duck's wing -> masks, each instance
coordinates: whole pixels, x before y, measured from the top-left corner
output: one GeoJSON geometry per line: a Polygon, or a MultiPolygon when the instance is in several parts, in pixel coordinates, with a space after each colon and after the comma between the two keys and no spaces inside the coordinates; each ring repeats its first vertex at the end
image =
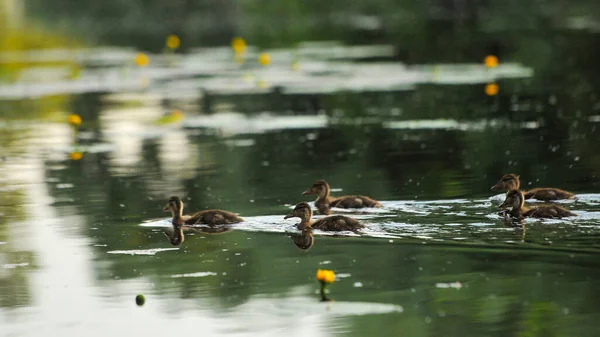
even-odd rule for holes
{"type": "Polygon", "coordinates": [[[318,229],[326,231],[355,231],[361,228],[366,227],[355,219],[339,215],[341,216],[332,216],[321,219],[312,224],[312,227],[318,229]]]}
{"type": "Polygon", "coordinates": [[[353,208],[374,207],[381,207],[381,204],[375,200],[366,196],[344,196],[333,199],[330,203],[330,207],[349,208],[353,208]]]}
{"type": "Polygon", "coordinates": [[[532,208],[522,213],[523,216],[525,217],[544,218],[548,218],[548,216],[546,216],[545,212],[542,211],[540,207],[535,207],[537,208],[532,208]]]}
{"type": "Polygon", "coordinates": [[[206,210],[194,214],[189,217],[191,218],[185,222],[188,224],[197,224],[218,225],[238,223],[243,221],[243,219],[235,214],[227,211],[219,210],[206,210]]]}
{"type": "Polygon", "coordinates": [[[559,217],[567,217],[576,216],[578,215],[574,213],[565,208],[558,206],[554,206],[556,210],[559,217]]]}
{"type": "Polygon", "coordinates": [[[545,201],[564,199],[570,199],[574,198],[574,194],[570,192],[555,188],[535,188],[524,193],[525,199],[530,199],[547,200],[545,201]]]}
{"type": "Polygon", "coordinates": [[[541,218],[559,218],[573,216],[577,215],[566,209],[559,206],[553,205],[543,205],[538,207],[531,209],[523,215],[532,217],[541,218]]]}

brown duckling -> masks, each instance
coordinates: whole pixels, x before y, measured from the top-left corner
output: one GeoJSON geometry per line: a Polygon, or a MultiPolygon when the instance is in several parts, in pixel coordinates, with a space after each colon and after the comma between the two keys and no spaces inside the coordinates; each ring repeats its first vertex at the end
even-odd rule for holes
{"type": "Polygon", "coordinates": [[[366,196],[345,196],[334,198],[330,196],[330,186],[325,180],[317,180],[307,191],[303,192],[303,195],[307,195],[314,194],[318,195],[315,205],[321,214],[330,214],[331,207],[346,208],[362,208],[366,207],[377,208],[382,208],[381,204],[377,201],[366,196]]]}
{"type": "MultiPolygon", "coordinates": [[[[574,194],[570,192],[555,188],[535,188],[528,191],[523,191],[525,199],[535,199],[548,201],[549,200],[570,199],[574,198],[574,194]]],[[[510,191],[519,189],[520,185],[519,177],[514,174],[506,174],[501,178],[499,182],[492,186],[491,190],[496,191],[502,191],[506,190],[510,191]]]]}
{"type": "Polygon", "coordinates": [[[543,205],[532,208],[528,208],[524,206],[525,198],[523,192],[515,189],[508,192],[505,201],[498,207],[503,208],[513,207],[507,214],[514,218],[521,219],[525,217],[544,218],[558,218],[574,216],[577,215],[564,208],[556,205],[543,205]]]}
{"type": "Polygon", "coordinates": [[[237,223],[244,221],[242,218],[233,213],[222,210],[207,210],[198,212],[191,215],[183,215],[182,213],[184,205],[180,198],[176,196],[172,196],[164,209],[166,211],[171,211],[173,217],[172,224],[177,227],[177,226],[201,224],[212,225],[221,225],[237,223]]]}
{"type": "Polygon", "coordinates": [[[313,228],[325,231],[356,231],[361,228],[366,227],[355,219],[340,215],[336,215],[323,218],[313,222],[310,221],[312,216],[312,209],[308,203],[303,202],[296,205],[296,206],[292,212],[284,217],[284,219],[295,217],[299,217],[302,221],[297,226],[298,229],[303,230],[309,228],[313,228]]]}

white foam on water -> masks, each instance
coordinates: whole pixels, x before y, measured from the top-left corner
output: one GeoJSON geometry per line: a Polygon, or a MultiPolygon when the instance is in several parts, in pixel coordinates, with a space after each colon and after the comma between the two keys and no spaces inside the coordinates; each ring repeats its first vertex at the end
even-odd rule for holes
{"type": "Polygon", "coordinates": [[[29,266],[29,263],[17,263],[13,264],[5,264],[4,263],[3,268],[8,269],[13,269],[18,267],[22,267],[29,266]]]}
{"type": "Polygon", "coordinates": [[[161,219],[159,220],[150,220],[139,224],[139,226],[146,227],[172,227],[171,219],[161,219]]]}
{"type": "Polygon", "coordinates": [[[201,128],[218,129],[223,135],[252,134],[263,133],[276,130],[297,129],[316,129],[326,127],[328,122],[326,116],[322,115],[300,116],[283,116],[265,113],[255,116],[250,116],[239,113],[230,112],[226,113],[219,113],[211,115],[204,115],[187,118],[183,123],[186,128],[201,128]]]}
{"type": "Polygon", "coordinates": [[[217,274],[218,273],[210,272],[197,272],[195,273],[177,274],[171,275],[171,278],[175,278],[192,277],[199,277],[216,276],[217,274]]]}
{"type": "Polygon", "coordinates": [[[446,283],[436,283],[436,288],[440,288],[444,289],[453,288],[458,290],[462,288],[463,287],[462,283],[458,282],[446,283]]]}
{"type": "Polygon", "coordinates": [[[119,250],[109,251],[106,253],[111,254],[134,255],[154,255],[160,252],[176,250],[179,250],[179,248],[154,248],[150,249],[128,250],[119,250]]]}

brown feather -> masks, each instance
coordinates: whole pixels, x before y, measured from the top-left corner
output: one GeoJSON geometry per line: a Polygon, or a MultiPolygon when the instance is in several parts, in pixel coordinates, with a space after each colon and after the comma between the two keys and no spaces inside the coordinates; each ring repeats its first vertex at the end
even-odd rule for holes
{"type": "Polygon", "coordinates": [[[536,188],[531,190],[523,192],[526,199],[548,200],[571,199],[575,198],[574,194],[570,192],[555,188],[536,188]]]}
{"type": "Polygon", "coordinates": [[[564,208],[554,205],[544,205],[533,208],[526,211],[522,212],[522,215],[526,217],[543,218],[560,218],[564,217],[577,216],[577,215],[564,208]]]}
{"type": "Polygon", "coordinates": [[[365,228],[365,226],[355,219],[340,215],[335,215],[320,219],[312,223],[311,227],[314,228],[325,231],[355,231],[361,228],[365,228]]]}
{"type": "Polygon", "coordinates": [[[207,210],[198,212],[192,215],[186,220],[183,221],[189,225],[199,224],[216,225],[230,224],[242,222],[244,220],[236,214],[226,211],[213,209],[214,210],[207,210]]]}
{"type": "Polygon", "coordinates": [[[380,203],[373,199],[365,196],[344,196],[342,197],[338,197],[329,202],[331,207],[346,208],[364,208],[362,207],[378,208],[382,207],[380,203]]]}

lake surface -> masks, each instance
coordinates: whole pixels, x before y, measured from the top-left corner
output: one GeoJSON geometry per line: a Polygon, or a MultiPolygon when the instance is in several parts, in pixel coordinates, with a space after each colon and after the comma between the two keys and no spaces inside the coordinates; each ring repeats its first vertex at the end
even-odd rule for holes
{"type": "MultiPolygon", "coordinates": [[[[483,66],[483,56],[436,60],[434,54],[404,62],[394,43],[304,42],[290,48],[260,50],[249,45],[244,63],[236,62],[229,47],[187,48],[184,53],[149,53],[148,67],[135,66],[135,48],[105,47],[35,51],[16,54],[29,65],[14,79],[0,82],[0,336],[37,336],[46,332],[71,336],[186,334],[238,336],[600,336],[597,283],[600,276],[600,151],[600,103],[597,58],[598,34],[592,30],[560,27],[553,37],[507,35],[517,42],[548,46],[548,64],[513,52],[494,69],[483,66]],[[300,249],[307,239],[294,226],[299,219],[282,219],[298,203],[315,201],[302,193],[317,179],[327,179],[335,195],[362,194],[381,201],[383,208],[336,212],[358,218],[368,227],[360,233],[329,234],[315,230],[310,249],[300,249]],[[504,173],[519,173],[523,189],[554,186],[574,192],[577,199],[557,202],[576,213],[578,217],[510,223],[496,213],[505,196],[489,189],[504,173]],[[171,226],[164,206],[171,194],[183,198],[186,213],[215,207],[238,213],[246,220],[220,235],[189,230],[182,245],[174,248],[162,233],[171,226]],[[337,279],[328,289],[333,302],[319,302],[316,269],[332,269],[337,279]],[[77,132],[66,122],[68,114],[78,114],[83,121],[77,132]],[[263,67],[255,61],[261,51],[270,53],[271,63],[263,67]],[[499,85],[498,94],[485,95],[489,84],[499,85]],[[137,294],[146,296],[143,307],[135,304],[137,294]],[[569,51],[570,60],[557,62],[569,51]]],[[[0,62],[10,65],[12,54],[1,54],[0,62]]]]}

